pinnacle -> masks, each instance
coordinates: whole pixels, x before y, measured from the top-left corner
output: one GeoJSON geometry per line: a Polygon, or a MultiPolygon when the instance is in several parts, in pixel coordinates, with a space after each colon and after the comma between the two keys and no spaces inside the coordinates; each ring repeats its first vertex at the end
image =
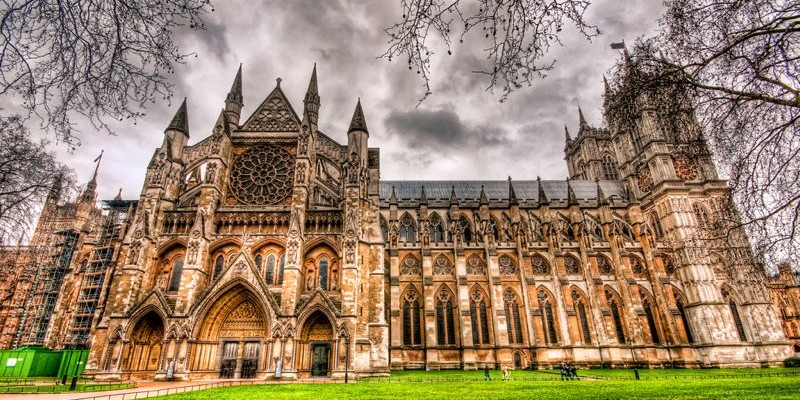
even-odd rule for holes
{"type": "Polygon", "coordinates": [[[231,88],[227,96],[226,101],[231,102],[236,102],[240,103],[243,101],[242,86],[242,64],[240,63],[239,67],[231,88]]]}
{"type": "Polygon", "coordinates": [[[588,127],[588,124],[584,116],[580,107],[579,105],[578,109],[579,117],[579,124],[581,129],[585,127],[588,127]]]}
{"type": "Polygon", "coordinates": [[[570,134],[566,125],[564,126],[565,130],[565,140],[566,142],[570,142],[572,139],[570,134]]]}
{"type": "Polygon", "coordinates": [[[305,97],[304,102],[319,102],[318,88],[317,81],[316,62],[313,68],[312,73],[306,93],[305,97]]]}
{"type": "Polygon", "coordinates": [[[354,131],[363,131],[368,133],[368,131],[366,123],[359,98],[352,118],[350,126],[347,133],[354,131]]]}
{"type": "Polygon", "coordinates": [[[182,103],[169,125],[166,130],[174,130],[179,131],[183,133],[188,137],[189,136],[188,123],[187,107],[186,106],[187,101],[185,97],[182,103]]]}

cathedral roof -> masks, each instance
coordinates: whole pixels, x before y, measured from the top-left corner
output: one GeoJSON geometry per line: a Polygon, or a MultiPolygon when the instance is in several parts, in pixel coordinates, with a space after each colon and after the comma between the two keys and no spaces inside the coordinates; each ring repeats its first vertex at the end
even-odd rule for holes
{"type": "MultiPolygon", "coordinates": [[[[488,199],[490,207],[506,207],[509,203],[511,187],[507,180],[489,181],[474,181],[380,181],[380,196],[382,205],[388,205],[393,188],[401,207],[413,207],[417,205],[424,186],[426,198],[430,207],[449,207],[451,192],[455,192],[461,206],[479,206],[482,191],[488,199]]],[[[537,207],[539,196],[539,181],[543,189],[552,207],[567,207],[569,199],[568,182],[564,180],[513,180],[514,193],[521,207],[537,207]]],[[[622,181],[606,181],[570,180],[569,184],[579,205],[583,207],[594,207],[598,205],[598,184],[602,191],[601,195],[610,199],[612,206],[623,206],[627,204],[625,187],[622,181]]]]}

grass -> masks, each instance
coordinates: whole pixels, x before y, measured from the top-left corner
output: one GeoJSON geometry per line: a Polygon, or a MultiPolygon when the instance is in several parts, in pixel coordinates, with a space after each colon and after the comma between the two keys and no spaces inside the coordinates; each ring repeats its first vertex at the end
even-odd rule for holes
{"type": "Polygon", "coordinates": [[[512,371],[512,381],[501,382],[499,371],[492,371],[493,382],[483,382],[483,371],[443,371],[439,372],[405,371],[392,373],[391,383],[382,378],[365,379],[356,384],[318,384],[312,383],[253,385],[205,390],[161,397],[168,400],[236,398],[251,400],[270,399],[389,399],[396,400],[401,398],[420,399],[579,399],[660,399],[664,398],[679,399],[797,399],[800,388],[800,375],[797,369],[731,370],[640,370],[641,381],[619,379],[633,376],[632,370],[580,370],[579,375],[602,378],[598,380],[561,381],[555,371],[512,371]]]}

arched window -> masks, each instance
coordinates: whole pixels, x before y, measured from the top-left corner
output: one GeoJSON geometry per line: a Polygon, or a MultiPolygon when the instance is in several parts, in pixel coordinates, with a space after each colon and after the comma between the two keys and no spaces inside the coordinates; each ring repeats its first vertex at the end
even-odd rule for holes
{"type": "Polygon", "coordinates": [[[381,216],[380,219],[380,227],[382,235],[384,242],[388,242],[388,236],[389,238],[388,231],[388,224],[383,216],[381,216]]]}
{"type": "Polygon", "coordinates": [[[504,296],[504,300],[505,312],[507,320],[507,326],[509,343],[514,344],[520,344],[524,343],[522,324],[519,308],[519,303],[514,292],[510,289],[506,289],[504,296]]]}
{"type": "Polygon", "coordinates": [[[650,299],[642,295],[642,304],[645,315],[650,333],[652,343],[656,344],[660,342],[657,325],[655,319],[653,307],[651,303],[650,299]]]}
{"type": "Polygon", "coordinates": [[[278,281],[277,284],[279,284],[279,285],[283,283],[284,271],[285,264],[286,258],[286,254],[282,255],[280,261],[279,272],[277,277],[278,281]]]}
{"type": "Polygon", "coordinates": [[[453,302],[452,297],[447,290],[441,290],[437,296],[436,315],[437,340],[439,345],[456,345],[456,333],[453,302]]]}
{"type": "Polygon", "coordinates": [[[462,234],[463,240],[466,244],[473,241],[472,231],[466,217],[462,215],[459,220],[458,228],[462,234]]]}
{"type": "Polygon", "coordinates": [[[85,259],[81,262],[80,272],[85,272],[87,269],[88,265],[88,261],[89,260],[85,259]]]}
{"type": "Polygon", "coordinates": [[[257,254],[255,258],[255,263],[258,270],[260,271],[262,270],[263,262],[263,257],[261,254],[257,254]]]}
{"type": "Polygon", "coordinates": [[[472,292],[470,300],[470,311],[472,327],[473,343],[476,344],[490,344],[488,313],[486,301],[480,290],[476,287],[472,292]]]}
{"type": "Polygon", "coordinates": [[[512,276],[517,274],[517,267],[516,263],[510,256],[506,255],[501,255],[498,260],[499,264],[499,270],[501,275],[510,275],[512,276]]]}
{"type": "Polygon", "coordinates": [[[747,337],[739,312],[738,307],[733,297],[727,289],[723,288],[721,291],[722,297],[728,301],[729,306],[733,321],[736,327],[737,333],[740,341],[747,341],[747,337]]]}
{"type": "Polygon", "coordinates": [[[580,262],[572,256],[566,256],[564,259],[565,270],[567,274],[576,275],[580,274],[581,272],[580,262]]]}
{"type": "Polygon", "coordinates": [[[421,309],[417,294],[414,291],[410,290],[406,294],[402,305],[403,315],[403,344],[407,346],[418,345],[422,345],[422,330],[421,309]]]}
{"type": "Polygon", "coordinates": [[[578,166],[577,177],[582,180],[586,180],[586,169],[585,162],[581,161],[578,166]]]}
{"type": "Polygon", "coordinates": [[[609,303],[609,307],[611,312],[615,331],[617,338],[619,344],[623,344],[627,342],[626,341],[623,324],[617,300],[611,292],[606,291],[606,296],[609,303]]]}
{"type": "Polygon", "coordinates": [[[323,256],[319,259],[318,267],[318,271],[319,287],[324,290],[328,290],[329,285],[328,280],[328,271],[329,263],[327,257],[323,256]]]}
{"type": "Polygon", "coordinates": [[[653,230],[654,235],[656,239],[662,239],[664,236],[663,228],[656,212],[654,210],[650,215],[650,224],[653,230]]]}
{"type": "Polygon", "coordinates": [[[536,254],[531,257],[532,269],[533,273],[537,275],[546,275],[550,274],[550,267],[546,260],[541,256],[536,254]]]}
{"type": "Polygon", "coordinates": [[[400,240],[405,243],[413,243],[416,241],[415,236],[415,229],[414,222],[411,216],[407,213],[402,216],[400,221],[399,236],[400,240]]]}
{"type": "Polygon", "coordinates": [[[174,263],[168,289],[169,292],[175,292],[179,290],[184,262],[183,258],[177,258],[174,263]]]}
{"type": "Polygon", "coordinates": [[[577,311],[577,315],[581,330],[581,339],[584,344],[591,344],[591,334],[589,322],[587,314],[585,302],[577,290],[573,290],[572,293],[573,304],[575,304],[575,308],[577,311]]]}
{"type": "Polygon", "coordinates": [[[224,256],[222,255],[218,255],[215,261],[214,266],[213,278],[215,278],[219,277],[224,267],[224,256]]]}
{"type": "Polygon", "coordinates": [[[688,344],[695,343],[692,335],[690,326],[688,318],[686,312],[683,299],[676,293],[674,293],[677,308],[681,318],[688,344]]]}
{"type": "Polygon", "coordinates": [[[434,260],[433,271],[434,275],[452,275],[453,269],[452,262],[445,255],[441,254],[434,260]]]}
{"type": "Polygon", "coordinates": [[[274,279],[276,262],[276,258],[274,254],[269,254],[267,258],[265,274],[265,278],[266,282],[270,285],[274,283],[274,279]]]}
{"type": "Polygon", "coordinates": [[[602,163],[604,178],[606,180],[618,180],[619,178],[618,172],[615,160],[610,154],[605,154],[602,159],[602,163]]]}
{"type": "Polygon", "coordinates": [[[435,212],[431,217],[429,222],[430,240],[433,243],[439,243],[444,242],[444,238],[441,218],[435,212]]]}
{"type": "Polygon", "coordinates": [[[539,304],[542,315],[542,323],[543,331],[545,332],[544,337],[547,344],[558,344],[558,338],[553,308],[551,299],[544,290],[539,290],[538,294],[539,304]]]}
{"type": "Polygon", "coordinates": [[[610,263],[606,258],[602,256],[598,256],[597,259],[597,263],[599,272],[604,275],[611,275],[613,272],[613,268],[610,263]]]}
{"type": "Polygon", "coordinates": [[[742,321],[736,303],[732,300],[729,300],[729,305],[734,321],[740,341],[747,341],[746,333],[744,329],[742,321]]]}

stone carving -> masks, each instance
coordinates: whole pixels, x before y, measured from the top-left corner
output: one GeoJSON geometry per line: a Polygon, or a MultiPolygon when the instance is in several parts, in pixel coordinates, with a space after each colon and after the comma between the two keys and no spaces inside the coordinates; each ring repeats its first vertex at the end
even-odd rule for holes
{"type": "Polygon", "coordinates": [[[230,174],[230,186],[231,192],[236,199],[243,204],[254,205],[274,205],[282,202],[292,194],[292,178],[294,170],[294,161],[292,155],[285,149],[272,145],[262,145],[249,148],[234,161],[230,174]]]}
{"type": "Polygon", "coordinates": [[[291,110],[288,107],[279,97],[276,96],[269,99],[266,104],[261,107],[244,128],[244,130],[251,131],[280,132],[296,132],[298,127],[291,110]]]}

